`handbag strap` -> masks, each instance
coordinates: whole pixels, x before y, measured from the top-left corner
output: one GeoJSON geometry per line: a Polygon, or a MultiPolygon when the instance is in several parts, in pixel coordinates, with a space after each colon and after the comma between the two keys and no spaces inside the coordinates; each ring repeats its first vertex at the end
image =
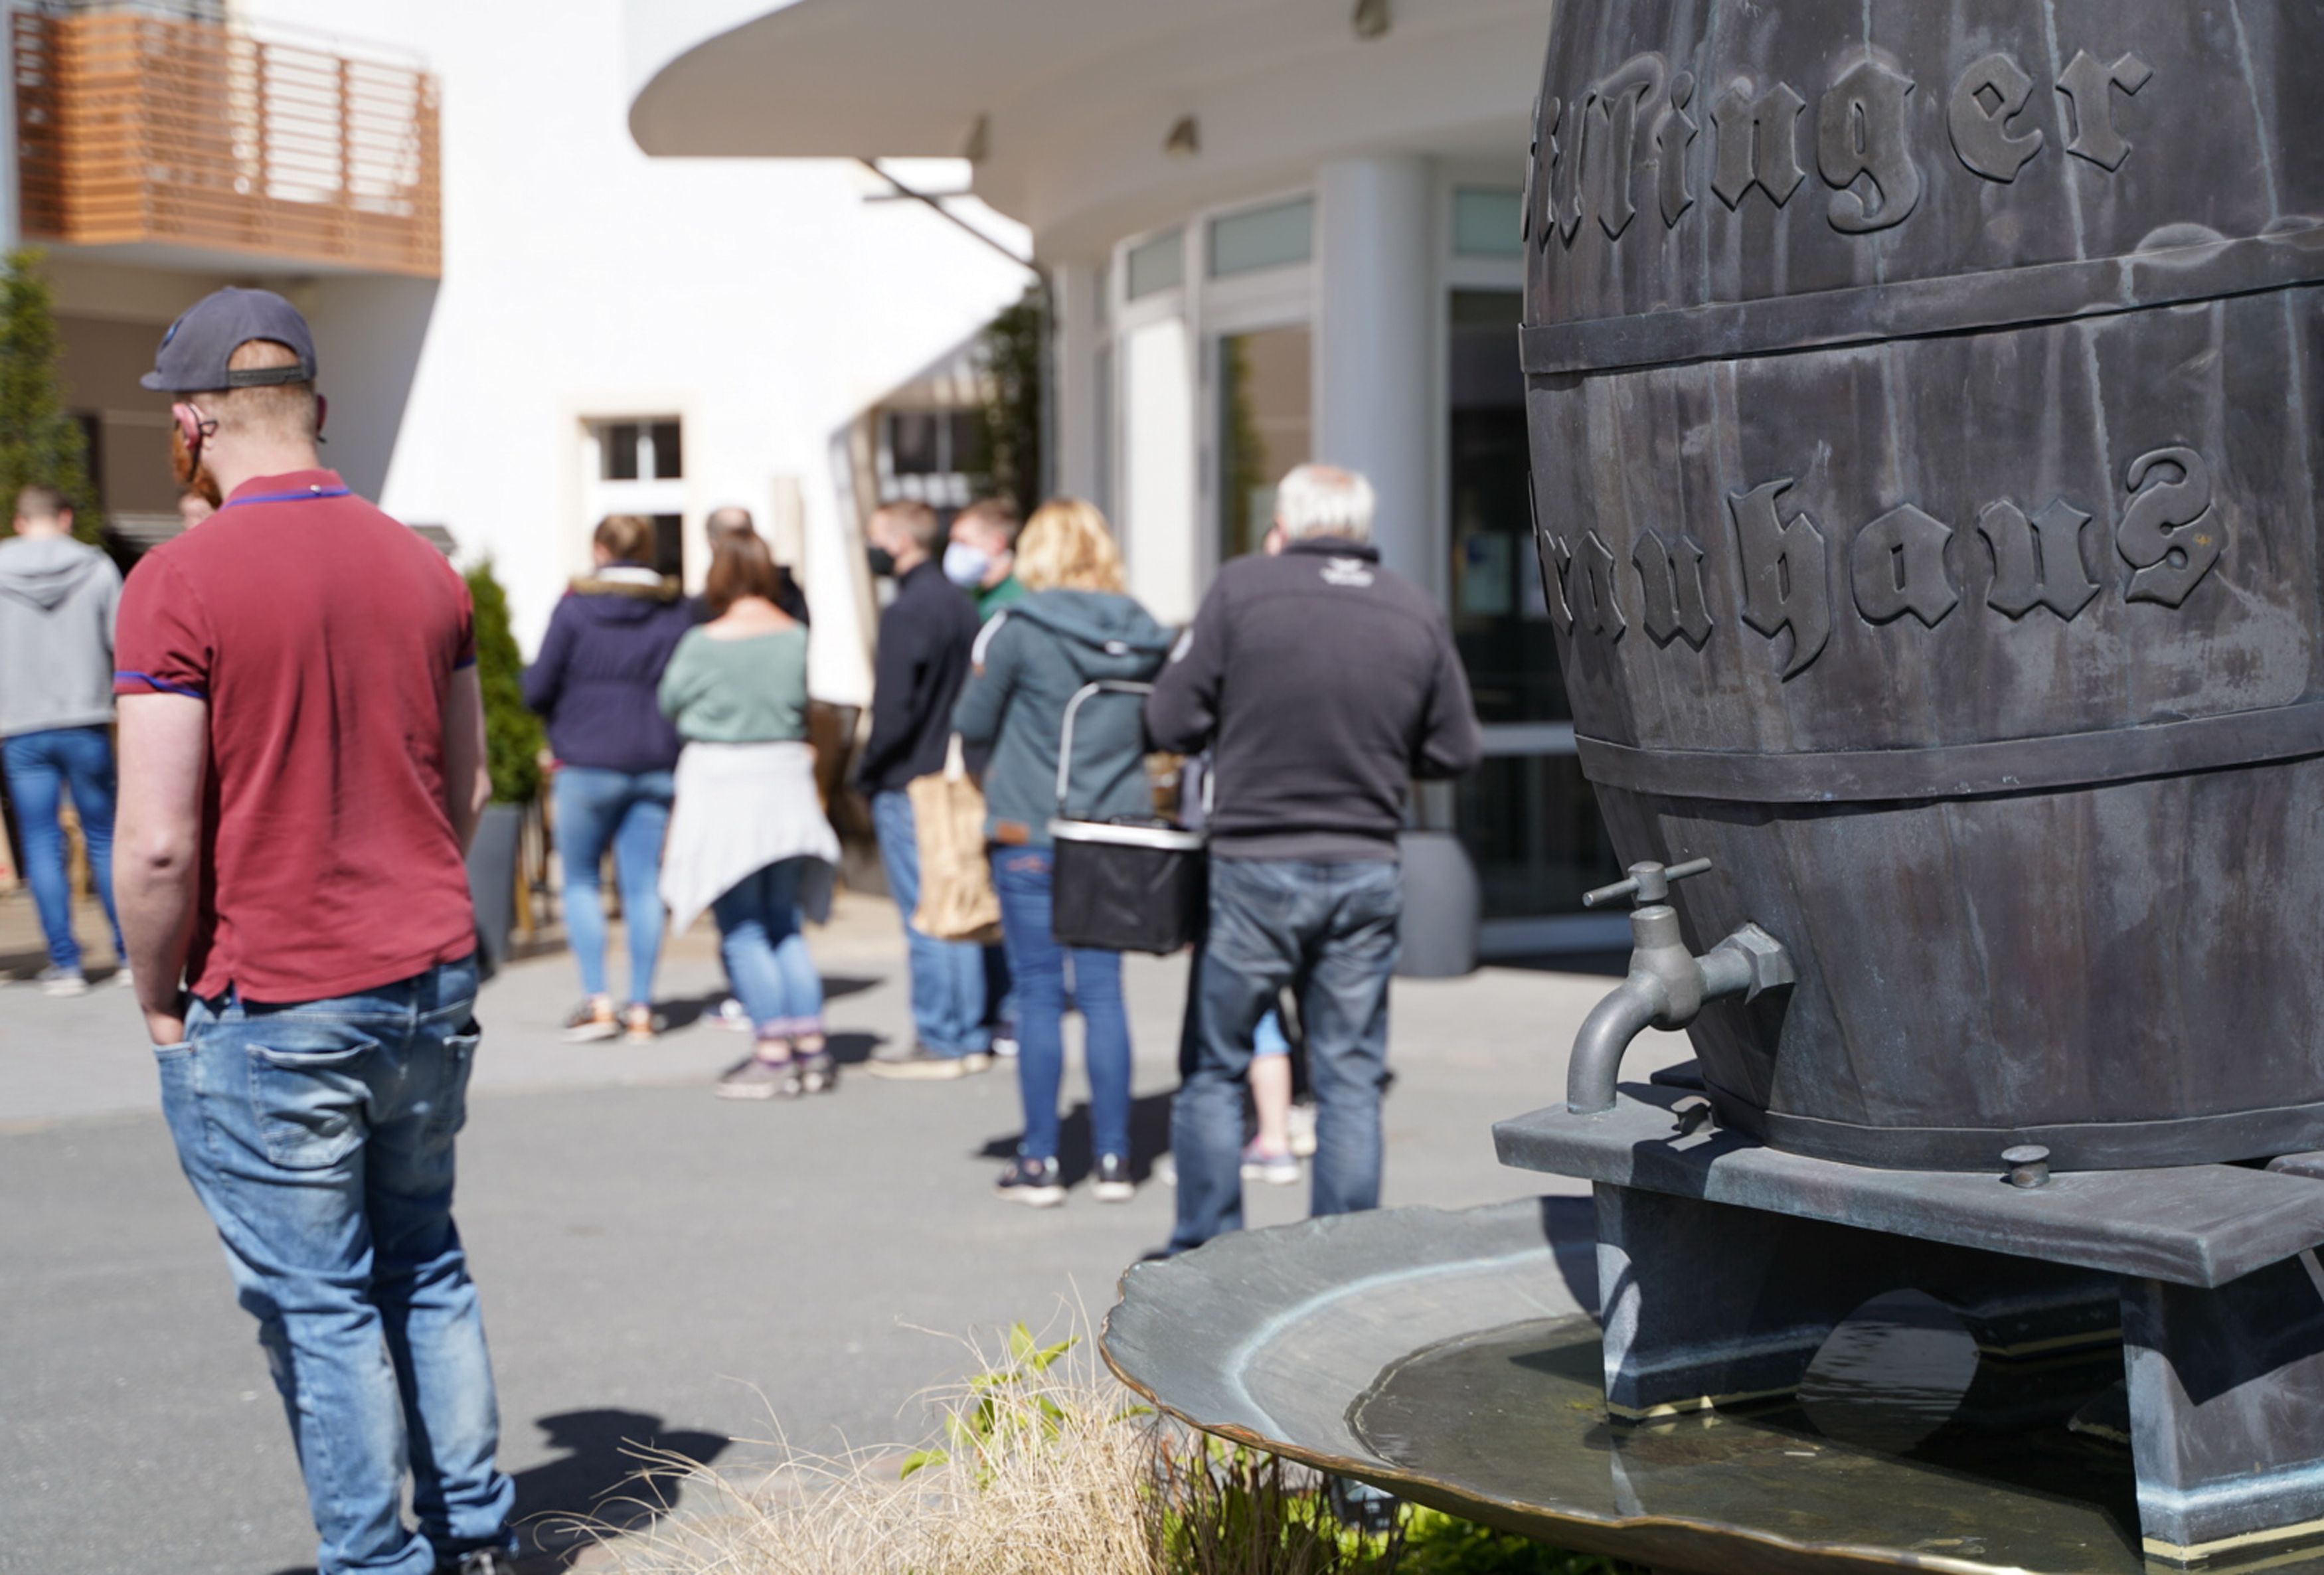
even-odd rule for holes
{"type": "Polygon", "coordinates": [[[1066,818],[1074,730],[1078,714],[1084,703],[1094,695],[1104,693],[1146,695],[1152,694],[1152,684],[1119,680],[1099,680],[1084,685],[1069,700],[1064,712],[1056,789],[1057,813],[1060,818],[1066,818]]]}
{"type": "Polygon", "coordinates": [[[957,781],[964,779],[967,775],[964,739],[959,732],[955,732],[951,734],[947,747],[944,773],[947,780],[957,781]]]}

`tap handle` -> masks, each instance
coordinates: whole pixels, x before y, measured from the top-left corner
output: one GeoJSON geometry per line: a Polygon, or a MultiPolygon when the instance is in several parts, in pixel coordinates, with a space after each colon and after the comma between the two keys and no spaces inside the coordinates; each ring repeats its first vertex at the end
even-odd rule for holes
{"type": "Polygon", "coordinates": [[[1702,857],[1668,867],[1655,861],[1641,861],[1628,866],[1628,879],[1583,894],[1582,906],[1592,908],[1622,898],[1629,898],[1641,906],[1665,901],[1672,883],[1710,871],[1713,867],[1711,859],[1702,857]]]}

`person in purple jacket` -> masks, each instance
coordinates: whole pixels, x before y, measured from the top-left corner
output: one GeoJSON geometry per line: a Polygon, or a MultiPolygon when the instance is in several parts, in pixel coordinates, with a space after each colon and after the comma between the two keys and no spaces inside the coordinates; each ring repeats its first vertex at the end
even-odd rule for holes
{"type": "Polygon", "coordinates": [[[616,515],[601,521],[594,535],[595,575],[575,581],[554,612],[537,659],[523,675],[525,702],[544,717],[557,765],[552,790],[568,940],[581,972],[584,998],[564,1024],[565,1037],[576,1043],[625,1036],[633,1043],[650,1042],[658,1027],[651,1002],[665,921],[657,885],[681,740],[657,704],[657,687],[672,653],[696,618],[677,581],[645,566],[652,543],[652,523],[643,516],[616,515]],[[600,885],[602,863],[610,846],[621,889],[631,962],[629,999],[619,1013],[607,986],[607,927],[600,885]]]}

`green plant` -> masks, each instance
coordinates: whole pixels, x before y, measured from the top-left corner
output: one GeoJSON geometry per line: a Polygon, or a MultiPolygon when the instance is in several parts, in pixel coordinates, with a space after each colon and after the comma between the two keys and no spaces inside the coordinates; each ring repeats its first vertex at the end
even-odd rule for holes
{"type": "Polygon", "coordinates": [[[1261,1450],[1196,1433],[1130,1401],[1077,1337],[1045,1344],[1020,1323],[997,1359],[975,1353],[973,1376],[944,1395],[945,1448],[918,1450],[902,1460],[872,1451],[825,1460],[783,1447],[771,1469],[753,1481],[678,1458],[646,1455],[647,1507],[669,1505],[672,1477],[685,1482],[685,1508],[629,1534],[604,1531],[613,1568],[630,1575],[988,1575],[1070,1570],[1074,1575],[1631,1575],[1623,1565],[1553,1549],[1410,1506],[1385,1534],[1368,1535],[1334,1518],[1320,1476],[1261,1450]]]}
{"type": "Polygon", "coordinates": [[[539,757],[546,741],[540,720],[525,705],[521,689],[522,659],[512,631],[507,596],[487,556],[465,575],[473,603],[477,669],[483,694],[487,739],[487,758],[494,803],[528,804],[538,795],[542,778],[539,757]]]}
{"type": "Polygon", "coordinates": [[[32,248],[9,252],[0,271],[0,537],[12,533],[11,507],[18,490],[27,485],[47,485],[61,493],[74,511],[76,535],[94,543],[105,522],[88,468],[87,435],[65,408],[52,290],[42,269],[42,253],[32,248]]]}
{"type": "Polygon", "coordinates": [[[982,460],[973,480],[980,492],[1010,498],[1026,518],[1044,499],[1046,458],[1044,449],[1046,381],[1049,318],[1046,290],[1038,283],[990,323],[980,336],[978,357],[988,382],[988,393],[981,412],[983,444],[982,460]]]}

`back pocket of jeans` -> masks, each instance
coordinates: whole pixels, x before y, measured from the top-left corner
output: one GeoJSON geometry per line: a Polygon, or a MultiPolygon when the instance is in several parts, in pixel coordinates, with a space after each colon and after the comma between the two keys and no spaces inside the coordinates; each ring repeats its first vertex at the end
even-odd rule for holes
{"type": "Polygon", "coordinates": [[[272,1043],[247,1045],[250,1101],[257,1135],[270,1161],[285,1170],[324,1171],[343,1163],[365,1140],[370,1089],[363,1073],[380,1045],[342,1026],[311,1029],[271,1024],[272,1043]]]}
{"type": "Polygon", "coordinates": [[[427,1095],[429,1105],[424,1119],[424,1128],[430,1139],[449,1139],[466,1125],[466,1093],[481,1034],[479,1025],[471,1017],[458,1032],[446,1035],[441,1041],[442,1052],[436,1088],[427,1095]]]}

